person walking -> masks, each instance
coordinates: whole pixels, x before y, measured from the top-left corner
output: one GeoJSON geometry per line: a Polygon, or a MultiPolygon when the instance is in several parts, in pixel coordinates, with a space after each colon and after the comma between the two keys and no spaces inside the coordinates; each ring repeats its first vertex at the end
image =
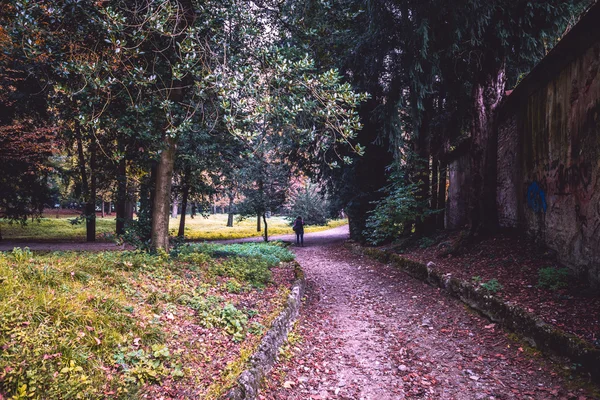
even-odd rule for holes
{"type": "Polygon", "coordinates": [[[304,222],[301,216],[298,216],[295,220],[293,225],[293,229],[296,234],[296,243],[297,245],[301,245],[303,247],[304,224],[304,222]]]}

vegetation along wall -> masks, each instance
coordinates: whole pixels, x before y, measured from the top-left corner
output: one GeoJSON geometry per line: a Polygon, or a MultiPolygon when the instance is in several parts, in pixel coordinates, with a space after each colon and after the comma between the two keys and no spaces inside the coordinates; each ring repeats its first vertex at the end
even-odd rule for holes
{"type": "Polygon", "coordinates": [[[600,286],[600,46],[597,26],[583,22],[566,37],[559,44],[509,97],[498,126],[498,186],[497,199],[500,224],[505,227],[524,228],[528,234],[556,251],[560,260],[579,274],[586,275],[595,286],[600,286]],[[563,53],[570,43],[579,43],[570,54],[563,53]]]}

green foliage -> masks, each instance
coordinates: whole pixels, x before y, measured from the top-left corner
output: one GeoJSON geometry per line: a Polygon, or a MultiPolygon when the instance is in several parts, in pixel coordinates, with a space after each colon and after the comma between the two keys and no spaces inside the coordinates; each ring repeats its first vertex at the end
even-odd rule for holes
{"type": "MultiPolygon", "coordinates": [[[[10,398],[133,398],[142,384],[159,384],[166,378],[180,378],[184,375],[179,354],[170,350],[165,343],[169,334],[165,322],[173,319],[183,305],[195,311],[194,318],[200,326],[224,331],[235,341],[244,341],[250,321],[257,316],[257,311],[238,308],[233,292],[241,291],[242,278],[257,286],[264,286],[269,280],[268,260],[272,257],[232,257],[216,261],[206,253],[190,252],[173,259],[163,251],[154,255],[141,251],[94,253],[53,253],[42,255],[34,254],[28,249],[17,249],[0,255],[0,369],[2,373],[0,392],[10,398]],[[238,279],[228,279],[224,286],[232,289],[227,295],[228,301],[216,294],[224,288],[213,281],[219,273],[224,276],[235,275],[238,279]]],[[[270,252],[290,259],[284,248],[278,247],[270,252]]],[[[258,255],[258,249],[238,249],[258,255]]],[[[252,333],[259,332],[258,325],[252,325],[252,333]]]]}
{"type": "Polygon", "coordinates": [[[211,272],[217,276],[233,278],[243,282],[246,282],[256,287],[264,287],[272,278],[268,263],[264,258],[248,256],[249,257],[234,257],[226,259],[219,263],[215,263],[210,269],[211,272]]]}
{"type": "Polygon", "coordinates": [[[157,383],[172,374],[172,370],[164,363],[171,359],[171,355],[168,347],[162,344],[156,344],[151,346],[151,351],[146,351],[142,349],[134,350],[124,354],[120,353],[115,354],[114,359],[124,372],[124,381],[136,385],[142,385],[146,383],[157,383]]]}
{"type": "Polygon", "coordinates": [[[374,245],[377,245],[383,242],[395,239],[405,230],[407,224],[411,224],[417,220],[422,220],[433,213],[427,206],[427,200],[418,198],[419,185],[415,184],[409,184],[405,183],[404,175],[398,167],[392,167],[393,169],[389,179],[389,184],[381,191],[386,195],[380,200],[375,203],[375,209],[369,212],[364,233],[368,242],[374,245]]]}
{"type": "Polygon", "coordinates": [[[225,285],[226,289],[229,293],[241,293],[243,289],[242,285],[237,281],[237,280],[233,279],[232,280],[228,280],[225,285]]]}
{"type": "MultiPolygon", "coordinates": [[[[80,240],[85,238],[85,224],[74,225],[70,223],[68,218],[49,218],[45,217],[34,221],[29,221],[24,224],[20,224],[16,223],[10,224],[4,219],[0,219],[2,234],[5,239],[16,240],[80,240]]],[[[114,231],[115,227],[115,222],[114,218],[96,219],[96,231],[99,236],[107,235],[114,231]]]]}
{"type": "MultiPolygon", "coordinates": [[[[28,249],[16,249],[11,253],[0,253],[0,368],[4,371],[0,386],[0,391],[8,395],[25,396],[30,398],[101,397],[99,389],[108,383],[100,367],[111,364],[113,355],[119,346],[125,344],[132,334],[142,338],[154,336],[150,327],[140,328],[127,310],[118,290],[108,289],[99,277],[121,281],[113,268],[113,262],[95,254],[88,259],[73,256],[55,255],[41,257],[32,255],[28,249]]],[[[115,379],[107,385],[121,398],[135,388],[123,379],[115,379]]]]}
{"type": "Polygon", "coordinates": [[[186,295],[179,296],[178,302],[189,306],[196,311],[197,318],[200,324],[208,328],[220,327],[225,329],[226,332],[232,336],[235,341],[240,341],[244,339],[248,320],[248,315],[244,312],[237,309],[232,303],[227,303],[222,307],[223,300],[221,297],[211,296],[206,296],[200,292],[192,296],[186,295]]]}
{"type": "Polygon", "coordinates": [[[428,237],[424,237],[419,240],[419,246],[421,249],[425,249],[430,247],[436,243],[436,240],[433,238],[428,237]]]}
{"type": "Polygon", "coordinates": [[[261,335],[264,331],[266,329],[265,326],[257,322],[253,322],[250,327],[249,326],[248,332],[254,335],[261,335]]]}
{"type": "Polygon", "coordinates": [[[568,279],[570,274],[568,268],[560,268],[547,267],[541,268],[538,272],[538,282],[537,287],[542,288],[553,290],[557,290],[562,289],[568,286],[568,279]]]}
{"type": "Polygon", "coordinates": [[[496,278],[494,278],[486,282],[480,284],[480,287],[491,293],[496,293],[501,290],[503,289],[503,287],[498,281],[496,278]]]}
{"type": "Polygon", "coordinates": [[[306,225],[323,225],[327,224],[329,217],[329,206],[328,202],[321,192],[319,193],[317,185],[311,184],[298,190],[293,194],[290,200],[291,204],[290,212],[290,217],[293,221],[298,215],[302,216],[306,225]]]}
{"type": "Polygon", "coordinates": [[[281,262],[287,262],[291,261],[295,258],[294,254],[278,242],[272,242],[270,243],[263,243],[223,244],[200,243],[196,244],[189,244],[181,248],[181,254],[184,256],[195,253],[202,253],[210,256],[219,257],[252,257],[264,261],[269,268],[277,265],[281,262]]]}

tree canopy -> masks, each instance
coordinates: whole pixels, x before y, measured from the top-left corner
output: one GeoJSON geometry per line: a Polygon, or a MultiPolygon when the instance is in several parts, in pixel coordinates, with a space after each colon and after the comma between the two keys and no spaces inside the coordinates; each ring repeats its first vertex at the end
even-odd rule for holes
{"type": "MultiPolygon", "coordinates": [[[[400,0],[343,0],[335,2],[285,0],[156,0],[83,2],[74,0],[16,1],[1,5],[0,95],[4,112],[0,124],[2,170],[0,208],[4,216],[20,219],[40,212],[48,198],[48,178],[59,171],[73,183],[72,195],[82,200],[89,240],[95,239],[95,209],[99,193],[115,193],[118,235],[135,228],[137,237],[154,248],[169,248],[168,220],[171,202],[181,199],[183,206],[219,192],[226,192],[231,206],[236,193],[245,192],[245,204],[260,214],[284,202],[287,196],[256,194],[271,184],[282,187],[292,174],[304,174],[325,188],[333,205],[347,210],[353,236],[361,239],[367,223],[377,227],[372,210],[380,215],[393,212],[397,198],[410,197],[410,213],[404,213],[397,231],[425,233],[443,225],[445,193],[447,157],[457,149],[467,149],[472,173],[469,203],[471,233],[482,233],[495,230],[495,116],[508,88],[545,55],[590,2],[586,0],[510,1],[461,0],[457,2],[400,0]],[[52,159],[72,160],[53,170],[52,159]],[[132,223],[133,207],[139,201],[138,222],[132,223]]],[[[185,216],[178,232],[184,233],[185,216]]]]}

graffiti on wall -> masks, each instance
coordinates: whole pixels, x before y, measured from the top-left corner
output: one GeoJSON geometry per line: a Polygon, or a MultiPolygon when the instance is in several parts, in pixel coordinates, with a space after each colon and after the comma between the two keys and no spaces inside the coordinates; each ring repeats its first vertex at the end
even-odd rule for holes
{"type": "Polygon", "coordinates": [[[536,213],[542,212],[546,213],[547,209],[547,205],[545,193],[543,189],[540,186],[537,181],[533,181],[528,187],[526,197],[528,206],[536,213]]]}

